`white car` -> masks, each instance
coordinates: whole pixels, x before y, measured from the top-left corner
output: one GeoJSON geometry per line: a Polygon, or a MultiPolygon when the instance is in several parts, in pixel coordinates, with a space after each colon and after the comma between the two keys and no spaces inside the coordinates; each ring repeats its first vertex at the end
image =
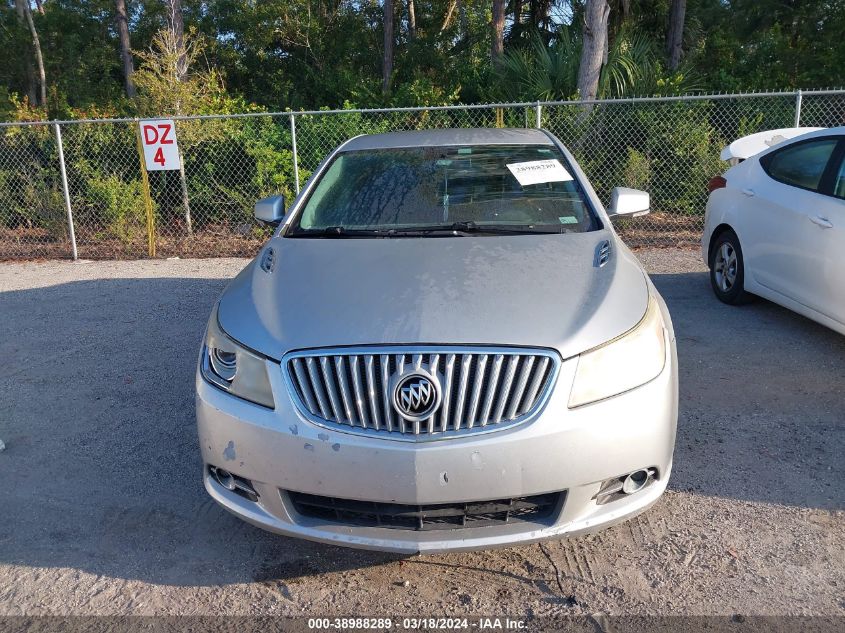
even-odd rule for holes
{"type": "Polygon", "coordinates": [[[763,297],[845,334],[845,159],[845,127],[813,131],[779,143],[742,161],[711,181],[702,242],[702,254],[710,269],[711,284],[717,297],[727,304],[742,304],[751,294],[763,297]]]}

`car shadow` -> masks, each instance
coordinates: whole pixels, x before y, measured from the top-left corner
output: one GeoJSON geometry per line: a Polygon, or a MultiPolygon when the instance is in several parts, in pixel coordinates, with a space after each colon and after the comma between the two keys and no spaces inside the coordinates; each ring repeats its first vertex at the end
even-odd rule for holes
{"type": "Polygon", "coordinates": [[[845,474],[845,336],[759,297],[744,306],[729,306],[718,301],[711,290],[707,273],[651,275],[668,304],[675,328],[679,360],[679,422],[671,488],[739,500],[758,501],[801,507],[834,509],[845,507],[845,493],[840,486],[845,474]]]}
{"type": "MultiPolygon", "coordinates": [[[[96,574],[173,585],[213,585],[254,581],[265,582],[394,563],[400,556],[324,546],[265,533],[229,515],[210,500],[203,489],[194,420],[193,385],[196,358],[209,310],[227,282],[218,279],[136,278],[79,281],[0,294],[0,357],[5,362],[0,377],[0,437],[7,445],[0,458],[0,563],[82,569],[96,574]]],[[[671,488],[727,498],[813,508],[843,508],[843,436],[845,368],[845,338],[763,300],[738,309],[723,305],[712,296],[703,273],[653,275],[673,314],[680,358],[680,421],[671,488]]]]}

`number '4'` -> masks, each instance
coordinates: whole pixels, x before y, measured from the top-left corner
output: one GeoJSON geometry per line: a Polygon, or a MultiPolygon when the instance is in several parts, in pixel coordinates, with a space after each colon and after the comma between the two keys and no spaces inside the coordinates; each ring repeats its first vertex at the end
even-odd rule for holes
{"type": "Polygon", "coordinates": [[[163,148],[159,147],[156,152],[154,156],[154,162],[160,164],[162,167],[165,166],[165,158],[163,152],[163,148]]]}

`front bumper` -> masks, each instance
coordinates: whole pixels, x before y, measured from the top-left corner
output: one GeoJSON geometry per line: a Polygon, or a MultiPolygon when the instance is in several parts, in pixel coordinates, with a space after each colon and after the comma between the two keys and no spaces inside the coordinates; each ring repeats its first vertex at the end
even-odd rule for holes
{"type": "Polygon", "coordinates": [[[197,377],[196,405],[200,445],[205,466],[216,466],[251,481],[260,498],[256,503],[224,488],[205,471],[205,489],[223,507],[243,519],[268,531],[339,545],[405,553],[434,552],[488,548],[594,531],[634,516],[654,503],[666,488],[671,469],[677,418],[677,365],[674,340],[670,338],[664,371],[649,383],[620,395],[572,410],[566,408],[577,359],[563,361],[553,394],[537,418],[516,427],[473,436],[415,443],[352,434],[316,426],[302,417],[286,392],[280,366],[269,361],[271,381],[277,404],[272,410],[235,398],[197,377]],[[287,491],[347,499],[415,505],[464,502],[516,498],[566,490],[565,502],[548,522],[505,523],[493,526],[426,531],[354,526],[299,515],[294,509],[287,491]],[[594,499],[603,481],[643,468],[657,468],[658,478],[641,491],[599,506],[594,499]]]}

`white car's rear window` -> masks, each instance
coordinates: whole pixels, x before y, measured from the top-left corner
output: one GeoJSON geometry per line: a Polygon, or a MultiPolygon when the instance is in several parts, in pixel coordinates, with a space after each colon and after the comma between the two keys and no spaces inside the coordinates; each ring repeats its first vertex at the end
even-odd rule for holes
{"type": "Polygon", "coordinates": [[[821,181],[825,169],[838,142],[836,138],[826,138],[816,141],[801,142],[772,153],[762,158],[761,163],[768,174],[774,179],[787,184],[811,190],[817,190],[821,181]]]}

